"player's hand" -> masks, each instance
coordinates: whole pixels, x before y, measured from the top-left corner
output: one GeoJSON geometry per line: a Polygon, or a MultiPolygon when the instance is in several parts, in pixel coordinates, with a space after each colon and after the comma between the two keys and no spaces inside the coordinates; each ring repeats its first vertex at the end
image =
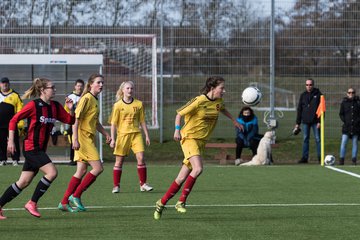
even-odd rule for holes
{"type": "Polygon", "coordinates": [[[77,141],[79,140],[74,140],[72,146],[73,149],[75,150],[79,150],[80,146],[79,142],[77,141]]]}
{"type": "Polygon", "coordinates": [[[234,123],[235,127],[236,127],[242,131],[244,131],[244,129],[243,125],[236,121],[234,121],[234,123]]]}
{"type": "Polygon", "coordinates": [[[115,141],[113,140],[112,139],[109,145],[112,149],[113,148],[115,147],[115,141]]]}
{"type": "Polygon", "coordinates": [[[12,141],[8,141],[7,147],[7,151],[11,154],[14,154],[16,152],[15,143],[12,141]]]}
{"type": "Polygon", "coordinates": [[[73,104],[74,106],[73,101],[73,100],[67,97],[65,99],[65,103],[68,109],[72,110],[73,108],[73,104]]]}
{"type": "Polygon", "coordinates": [[[111,136],[107,134],[106,137],[106,144],[110,144],[112,141],[112,140],[111,136]]]}
{"type": "Polygon", "coordinates": [[[146,145],[149,146],[150,146],[150,138],[146,137],[146,145]]]}
{"type": "Polygon", "coordinates": [[[180,130],[175,130],[174,135],[174,140],[176,141],[180,141],[181,139],[181,135],[180,130]]]}

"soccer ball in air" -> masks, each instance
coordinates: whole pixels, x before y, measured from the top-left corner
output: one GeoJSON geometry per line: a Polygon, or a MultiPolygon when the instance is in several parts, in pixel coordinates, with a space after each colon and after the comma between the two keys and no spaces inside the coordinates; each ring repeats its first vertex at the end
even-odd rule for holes
{"type": "Polygon", "coordinates": [[[242,102],[246,105],[250,106],[254,106],[256,105],[261,101],[262,95],[261,91],[256,87],[252,86],[250,86],[243,90],[242,95],[242,102]]]}
{"type": "Polygon", "coordinates": [[[335,157],[332,155],[326,155],[324,161],[325,165],[334,165],[335,163],[335,157]]]}

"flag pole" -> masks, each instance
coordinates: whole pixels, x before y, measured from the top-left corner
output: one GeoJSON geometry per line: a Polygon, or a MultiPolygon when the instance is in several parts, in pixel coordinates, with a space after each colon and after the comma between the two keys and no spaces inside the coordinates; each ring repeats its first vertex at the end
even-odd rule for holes
{"type": "MultiPolygon", "coordinates": [[[[320,130],[321,146],[321,166],[324,166],[324,139],[325,139],[324,136],[324,113],[321,114],[320,125],[320,130]]],[[[321,96],[322,99],[325,96],[321,96]]]]}
{"type": "Polygon", "coordinates": [[[320,98],[320,103],[319,105],[316,113],[319,118],[320,116],[320,134],[321,152],[321,166],[324,166],[324,146],[324,114],[326,110],[325,100],[324,95],[321,95],[320,98]]]}

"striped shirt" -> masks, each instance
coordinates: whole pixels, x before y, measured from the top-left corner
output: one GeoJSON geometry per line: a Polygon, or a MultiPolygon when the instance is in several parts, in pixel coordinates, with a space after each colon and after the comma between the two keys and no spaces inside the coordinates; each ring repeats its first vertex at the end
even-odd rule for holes
{"type": "Polygon", "coordinates": [[[50,101],[50,105],[40,99],[37,99],[32,101],[25,105],[23,109],[14,116],[10,121],[9,126],[9,130],[16,130],[16,124],[22,119],[27,118],[28,131],[24,141],[24,150],[27,151],[35,150],[36,151],[46,151],[47,145],[51,131],[53,127],[56,120],[58,120],[64,123],[71,124],[75,123],[75,118],[66,112],[64,108],[56,101],[50,101]]]}

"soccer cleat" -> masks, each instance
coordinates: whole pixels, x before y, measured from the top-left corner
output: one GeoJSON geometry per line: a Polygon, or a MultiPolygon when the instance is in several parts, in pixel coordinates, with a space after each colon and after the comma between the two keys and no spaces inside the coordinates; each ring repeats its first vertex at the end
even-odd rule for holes
{"type": "Polygon", "coordinates": [[[186,213],[187,209],[186,211],[185,204],[186,206],[185,202],[178,201],[175,205],[175,210],[176,208],[177,212],[182,213],[186,213]]]}
{"type": "Polygon", "coordinates": [[[159,220],[161,217],[163,210],[167,208],[164,207],[166,206],[161,203],[161,199],[159,199],[156,203],[156,208],[154,214],[154,218],[155,220],[159,220]]]}
{"type": "Polygon", "coordinates": [[[144,191],[148,192],[153,190],[153,186],[152,188],[149,184],[145,183],[141,186],[140,187],[140,191],[142,192],[146,192],[144,191]]]}
{"type": "Polygon", "coordinates": [[[73,209],[69,204],[65,204],[59,203],[58,208],[59,210],[73,213],[78,212],[78,211],[77,209],[73,209]]]}
{"type": "Polygon", "coordinates": [[[74,205],[76,206],[78,211],[85,211],[87,210],[83,205],[80,198],[73,197],[73,195],[71,195],[68,200],[74,205]]]}
{"type": "Polygon", "coordinates": [[[1,161],[0,164],[0,166],[5,166],[6,165],[6,161],[1,161]]]}
{"type": "Polygon", "coordinates": [[[14,160],[12,164],[14,166],[18,166],[19,165],[18,161],[16,161],[14,160]]]}
{"type": "Polygon", "coordinates": [[[119,193],[120,191],[120,187],[118,186],[114,186],[116,187],[113,187],[112,193],[119,193]]]}
{"type": "Polygon", "coordinates": [[[25,208],[29,213],[35,217],[36,217],[40,218],[41,216],[41,215],[38,211],[37,207],[37,203],[34,202],[30,200],[26,203],[25,208]]]}
{"type": "Polygon", "coordinates": [[[0,220],[4,220],[8,218],[7,217],[3,215],[3,212],[1,208],[0,209],[0,220]]]}

